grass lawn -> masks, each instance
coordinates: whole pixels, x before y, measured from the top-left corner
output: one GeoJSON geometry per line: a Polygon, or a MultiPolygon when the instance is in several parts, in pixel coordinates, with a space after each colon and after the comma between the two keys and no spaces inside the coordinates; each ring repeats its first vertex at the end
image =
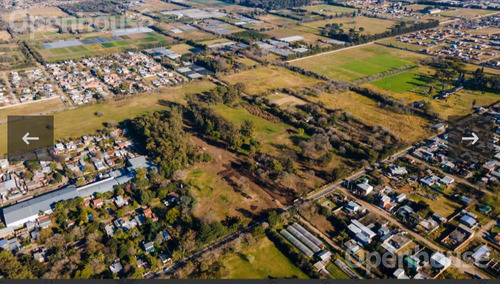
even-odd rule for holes
{"type": "Polygon", "coordinates": [[[411,52],[394,49],[374,44],[370,45],[342,50],[321,55],[307,58],[301,60],[293,61],[291,64],[317,73],[328,77],[332,79],[350,81],[379,73],[407,65],[414,65],[416,61],[426,56],[411,52]]]}
{"type": "Polygon", "coordinates": [[[264,142],[272,142],[276,143],[280,141],[278,140],[288,139],[288,136],[286,134],[286,129],[292,127],[282,123],[274,123],[254,115],[250,114],[247,110],[242,107],[232,108],[222,104],[215,107],[216,112],[225,118],[241,127],[246,119],[251,120],[254,124],[254,130],[256,138],[264,142]]]}
{"type": "Polygon", "coordinates": [[[341,109],[351,114],[356,118],[368,125],[379,125],[391,131],[407,142],[414,142],[430,136],[428,121],[420,117],[413,115],[408,115],[395,113],[389,110],[379,108],[377,102],[369,98],[353,92],[342,92],[333,94],[327,93],[321,94],[319,98],[309,97],[314,101],[323,102],[325,107],[331,109],[341,109]]]}
{"type": "Polygon", "coordinates": [[[398,93],[404,93],[416,88],[422,87],[427,85],[427,81],[418,68],[404,72],[388,77],[378,80],[372,82],[370,83],[374,85],[384,89],[390,91],[398,93]]]}
{"type": "Polygon", "coordinates": [[[246,92],[250,94],[259,94],[273,89],[282,88],[289,88],[293,89],[296,88],[309,87],[322,82],[322,81],[293,72],[287,69],[271,66],[266,67],[262,66],[251,70],[226,76],[224,80],[232,84],[239,82],[244,83],[246,87],[246,92]]]}
{"type": "Polygon", "coordinates": [[[65,107],[59,97],[54,98],[48,99],[26,103],[20,104],[13,106],[4,108],[0,108],[0,123],[4,123],[9,115],[33,115],[62,109],[65,107]]]}
{"type": "MultiPolygon", "coordinates": [[[[437,200],[433,200],[429,199],[417,194],[410,194],[408,198],[417,202],[421,200],[429,204],[431,210],[436,213],[446,218],[453,214],[457,209],[461,207],[461,205],[450,200],[441,194],[439,194],[439,198],[437,200]]],[[[430,191],[429,194],[436,194],[430,191]]]]}
{"type": "Polygon", "coordinates": [[[53,48],[55,49],[51,49],[51,52],[55,54],[64,54],[68,53],[68,50],[65,48],[53,48]]]}
{"type": "Polygon", "coordinates": [[[243,254],[232,254],[224,260],[225,267],[229,270],[229,276],[226,278],[235,279],[254,279],[283,278],[299,278],[304,279],[309,277],[304,273],[285,256],[279,251],[269,239],[265,238],[260,240],[257,245],[244,249],[243,254]],[[251,263],[245,259],[245,255],[247,255],[250,254],[254,256],[255,260],[251,263]]]}

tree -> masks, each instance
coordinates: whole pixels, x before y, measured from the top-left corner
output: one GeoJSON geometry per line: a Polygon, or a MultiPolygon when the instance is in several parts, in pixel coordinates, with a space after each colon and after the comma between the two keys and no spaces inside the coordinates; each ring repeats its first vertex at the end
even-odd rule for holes
{"type": "Polygon", "coordinates": [[[62,174],[61,174],[58,172],[54,172],[54,174],[52,176],[53,179],[57,184],[62,182],[63,177],[62,174]]]}
{"type": "Polygon", "coordinates": [[[252,137],[254,130],[254,125],[253,121],[249,119],[245,119],[243,124],[240,129],[240,133],[244,136],[248,137],[252,137]]]}
{"type": "Polygon", "coordinates": [[[251,254],[247,254],[245,257],[246,259],[249,263],[253,263],[255,260],[255,256],[251,254]]]}
{"type": "Polygon", "coordinates": [[[85,178],[81,177],[76,181],[75,185],[78,187],[84,186],[86,183],[86,182],[85,178]]]}
{"type": "Polygon", "coordinates": [[[0,274],[4,276],[9,279],[30,279],[34,278],[28,267],[24,267],[13,255],[10,251],[6,250],[2,250],[0,253],[0,274]]]}
{"type": "Polygon", "coordinates": [[[275,210],[269,211],[268,222],[270,226],[271,227],[275,227],[283,222],[282,216],[275,210]]]}
{"type": "Polygon", "coordinates": [[[138,202],[142,205],[150,205],[153,198],[154,198],[154,193],[153,195],[152,191],[146,189],[142,189],[139,194],[139,198],[138,202]]]}
{"type": "Polygon", "coordinates": [[[175,181],[183,181],[187,179],[187,175],[186,171],[182,170],[175,170],[172,175],[172,179],[175,181]]]}

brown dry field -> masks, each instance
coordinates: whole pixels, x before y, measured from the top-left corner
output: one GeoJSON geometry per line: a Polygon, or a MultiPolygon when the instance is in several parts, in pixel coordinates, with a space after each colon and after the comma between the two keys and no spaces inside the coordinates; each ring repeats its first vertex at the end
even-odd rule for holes
{"type": "Polygon", "coordinates": [[[19,21],[21,20],[28,14],[33,17],[37,16],[45,18],[52,17],[64,17],[69,16],[64,12],[56,7],[45,7],[41,8],[34,8],[26,10],[19,10],[12,12],[6,12],[2,14],[2,18],[6,21],[19,21]]]}
{"type": "Polygon", "coordinates": [[[191,192],[197,201],[197,204],[194,209],[194,216],[201,218],[207,218],[212,221],[215,220],[222,220],[228,217],[238,217],[255,218],[272,208],[278,208],[280,203],[273,201],[275,197],[280,201],[287,202],[286,200],[279,197],[271,195],[270,191],[253,182],[251,178],[244,176],[238,166],[243,161],[235,154],[215,146],[209,144],[205,141],[195,136],[191,136],[191,142],[197,146],[202,148],[214,158],[211,162],[198,164],[190,171],[188,179],[197,186],[192,187],[191,192]],[[237,184],[245,184],[244,189],[239,190],[237,184]]]}

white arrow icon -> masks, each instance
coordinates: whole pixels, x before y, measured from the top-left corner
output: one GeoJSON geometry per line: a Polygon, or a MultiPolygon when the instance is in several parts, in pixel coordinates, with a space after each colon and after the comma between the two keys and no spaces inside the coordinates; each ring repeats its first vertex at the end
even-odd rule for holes
{"type": "Polygon", "coordinates": [[[30,141],[38,141],[39,139],[39,137],[29,137],[29,132],[27,132],[22,138],[22,140],[27,144],[25,145],[29,145],[31,143],[28,141],[32,140],[30,141]]]}
{"type": "Polygon", "coordinates": [[[479,138],[473,131],[472,133],[472,137],[462,137],[462,141],[472,141],[472,145],[474,145],[479,139],[479,138]]]}

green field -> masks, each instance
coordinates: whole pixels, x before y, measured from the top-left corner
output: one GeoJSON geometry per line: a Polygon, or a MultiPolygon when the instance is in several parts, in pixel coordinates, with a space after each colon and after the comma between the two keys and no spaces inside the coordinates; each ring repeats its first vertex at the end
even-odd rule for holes
{"type": "Polygon", "coordinates": [[[413,89],[419,88],[427,85],[428,79],[419,72],[419,69],[415,69],[404,72],[391,76],[378,80],[371,82],[371,84],[392,92],[403,93],[411,91],[413,89]]]}
{"type": "MultiPolygon", "coordinates": [[[[412,194],[408,197],[416,202],[421,201],[426,202],[429,206],[432,211],[446,218],[450,216],[458,209],[462,207],[461,205],[452,201],[445,197],[441,194],[439,194],[439,198],[436,200],[432,200],[424,197],[417,194],[412,194]]],[[[435,194],[435,192],[425,192],[431,194],[435,194]]]]}
{"type": "Polygon", "coordinates": [[[271,122],[259,117],[250,114],[247,110],[242,107],[232,108],[222,104],[215,107],[216,112],[222,116],[230,121],[235,123],[239,126],[243,124],[246,119],[253,121],[254,125],[255,132],[255,136],[264,141],[271,141],[278,142],[274,140],[276,140],[277,136],[281,136],[282,134],[286,134],[286,129],[290,127],[283,123],[279,123],[279,124],[271,122]]]}
{"type": "Polygon", "coordinates": [[[229,276],[226,278],[235,279],[268,279],[297,278],[304,279],[309,277],[303,272],[275,247],[269,239],[265,238],[255,245],[247,248],[240,254],[232,254],[224,260],[224,265],[229,271],[229,276]],[[244,257],[247,255],[253,255],[256,259],[251,263],[244,257]]]}
{"type": "Polygon", "coordinates": [[[308,97],[312,101],[321,103],[328,109],[334,110],[341,109],[349,113],[355,118],[367,125],[373,126],[378,125],[390,130],[395,134],[405,141],[412,143],[430,136],[429,122],[423,118],[413,115],[399,114],[383,108],[379,108],[376,101],[356,93],[352,92],[340,92],[335,94],[328,93],[324,93],[317,97],[308,97]]]}
{"type": "Polygon", "coordinates": [[[374,44],[370,44],[361,47],[357,47],[319,55],[291,62],[292,65],[300,67],[328,77],[332,79],[339,80],[351,81],[376,74],[393,69],[402,67],[406,65],[415,65],[415,62],[426,56],[414,53],[390,48],[374,44]]]}

